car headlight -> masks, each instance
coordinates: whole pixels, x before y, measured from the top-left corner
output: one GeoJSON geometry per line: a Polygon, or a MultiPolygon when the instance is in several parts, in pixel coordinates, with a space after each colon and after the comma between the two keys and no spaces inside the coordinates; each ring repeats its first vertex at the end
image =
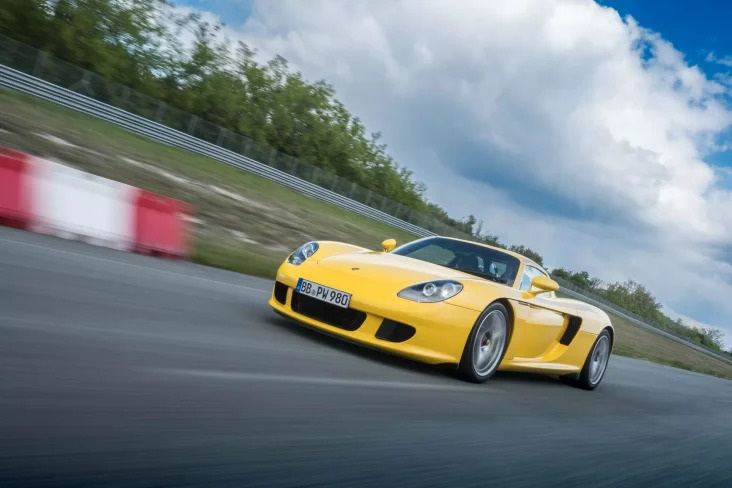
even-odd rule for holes
{"type": "Polygon", "coordinates": [[[299,265],[301,264],[315,253],[319,248],[318,242],[308,242],[300,247],[295,251],[288,257],[288,263],[295,265],[299,265]]]}
{"type": "Polygon", "coordinates": [[[463,288],[462,284],[456,281],[450,280],[436,280],[427,282],[415,284],[399,292],[398,296],[405,299],[422,303],[431,303],[443,301],[453,297],[459,293],[463,288]]]}

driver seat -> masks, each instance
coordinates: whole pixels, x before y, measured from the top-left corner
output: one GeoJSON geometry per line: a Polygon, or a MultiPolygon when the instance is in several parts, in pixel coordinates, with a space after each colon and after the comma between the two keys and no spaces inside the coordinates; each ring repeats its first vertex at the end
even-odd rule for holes
{"type": "Polygon", "coordinates": [[[473,254],[469,254],[464,256],[461,256],[458,262],[457,268],[472,270],[478,272],[483,272],[480,266],[480,262],[477,256],[473,254]]]}

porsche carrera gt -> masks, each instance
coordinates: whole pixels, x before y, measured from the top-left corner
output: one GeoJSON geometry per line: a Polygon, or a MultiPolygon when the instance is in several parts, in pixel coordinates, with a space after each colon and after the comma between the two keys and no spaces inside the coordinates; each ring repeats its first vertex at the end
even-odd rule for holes
{"type": "Polygon", "coordinates": [[[347,340],[426,363],[451,365],[468,381],[482,383],[499,371],[521,371],[559,376],[565,382],[587,390],[594,390],[604,377],[615,339],[615,331],[607,313],[585,302],[556,296],[558,285],[541,266],[526,257],[504,249],[458,239],[436,236],[416,240],[397,247],[394,240],[383,241],[380,252],[340,242],[324,241],[308,242],[289,255],[278,270],[269,305],[279,314],[316,329],[347,340]]]}

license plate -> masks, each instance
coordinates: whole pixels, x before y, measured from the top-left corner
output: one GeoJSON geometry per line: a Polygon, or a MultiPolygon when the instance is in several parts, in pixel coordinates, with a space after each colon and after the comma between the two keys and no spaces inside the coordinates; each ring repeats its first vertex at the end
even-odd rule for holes
{"type": "Polygon", "coordinates": [[[351,294],[350,294],[334,289],[312,282],[300,278],[294,291],[325,302],[334,305],[344,308],[348,308],[351,298],[351,294]]]}

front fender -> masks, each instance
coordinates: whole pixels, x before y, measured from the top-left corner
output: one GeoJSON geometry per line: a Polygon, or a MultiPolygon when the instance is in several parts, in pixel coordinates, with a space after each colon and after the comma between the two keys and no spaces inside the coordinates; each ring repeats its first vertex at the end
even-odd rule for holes
{"type": "Polygon", "coordinates": [[[463,285],[463,290],[456,296],[447,301],[451,304],[476,311],[481,312],[492,303],[500,299],[513,301],[521,299],[521,294],[518,290],[495,283],[483,280],[475,279],[458,279],[463,285]]]}
{"type": "Polygon", "coordinates": [[[316,262],[326,257],[351,253],[372,253],[376,251],[360,246],[334,241],[315,241],[318,243],[319,247],[318,251],[312,257],[316,262]]]}

